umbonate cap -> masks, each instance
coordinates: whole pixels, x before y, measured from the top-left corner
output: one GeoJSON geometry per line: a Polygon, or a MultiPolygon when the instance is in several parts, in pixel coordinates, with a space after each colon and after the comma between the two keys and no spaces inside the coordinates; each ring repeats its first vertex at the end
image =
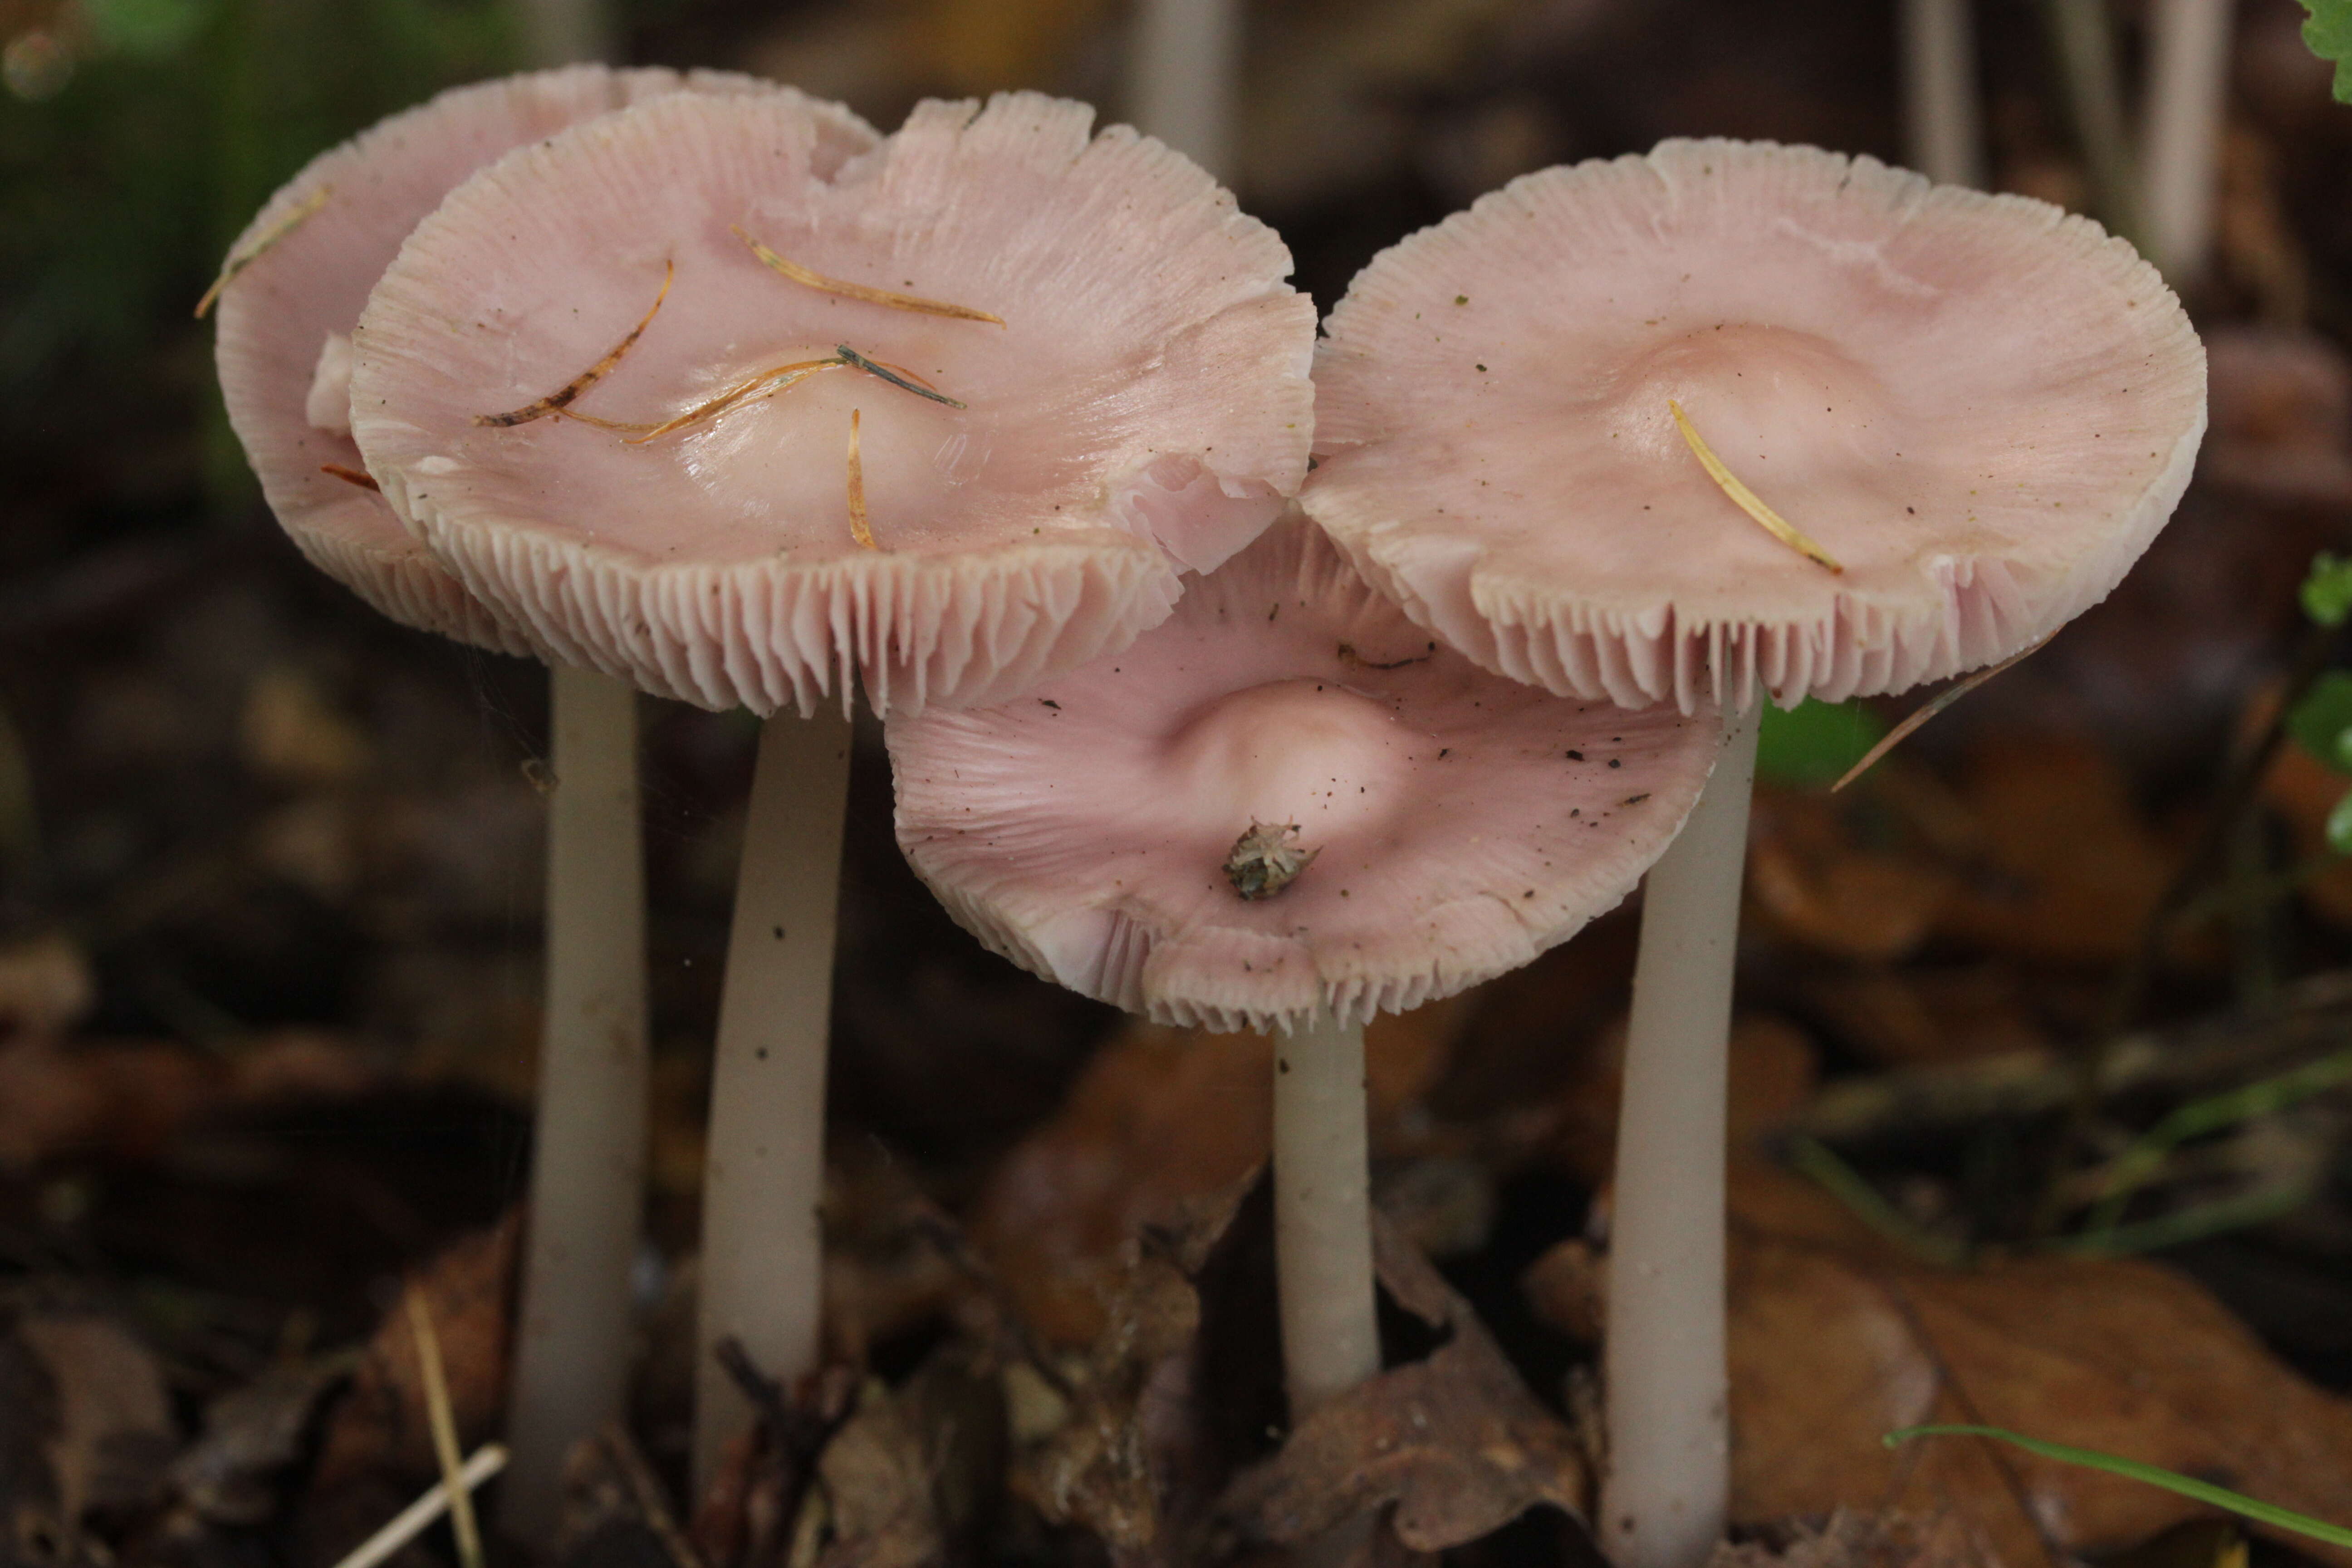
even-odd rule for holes
{"type": "Polygon", "coordinates": [[[2205,427],[2205,357],[2185,314],[2154,268],[2093,223],[2037,201],[1939,185],[1867,159],[1767,143],[1669,140],[1650,153],[1531,174],[1375,258],[1332,314],[1318,367],[1319,468],[1302,500],[1362,572],[1425,625],[1487,668],[1561,692],[1693,705],[1703,692],[1744,704],[1759,686],[1782,703],[1900,690],[2018,654],[2109,593],[2172,512],[2205,427]],[[1709,472],[1709,458],[1799,537],[1775,536],[1709,472]]]}
{"type": "MultiPolygon", "coordinates": [[[[230,251],[230,270],[220,290],[216,360],[227,414],[280,523],[309,560],[394,620],[492,648],[524,653],[528,640],[466,593],[404,528],[368,479],[349,428],[350,337],[369,292],[412,228],[471,172],[515,147],[635,100],[682,90],[711,92],[788,91],[740,76],[581,66],[503,79],[450,90],[315,158],[266,205],[230,251]]],[[[843,110],[813,106],[845,153],[870,146],[877,135],[843,110]]]]}
{"type": "Polygon", "coordinates": [[[1032,93],[974,103],[927,102],[870,154],[838,158],[808,105],[781,100],[672,97],[581,126],[487,168],[419,226],[371,299],[358,336],[352,395],[357,437],[385,492],[470,589],[566,657],[697,704],[807,710],[854,668],[878,709],[991,700],[1126,640],[1168,614],[1183,569],[1209,570],[1263,530],[1304,478],[1312,421],[1312,304],[1284,283],[1290,259],[1280,240],[1183,157],[1122,127],[1090,137],[1091,110],[1032,93]]]}
{"type": "Polygon", "coordinates": [[[1361,581],[1313,525],[1297,514],[1189,590],[1170,620],[1129,646],[1002,706],[889,721],[899,842],[913,866],[960,922],[999,954],[1074,990],[1158,1019],[1223,1028],[1297,1024],[1322,1006],[1350,1021],[1445,995],[1528,962],[1620,901],[1675,836],[1711,770],[1720,733],[1714,713],[1567,700],[1484,672],[1431,638],[1361,581]]]}

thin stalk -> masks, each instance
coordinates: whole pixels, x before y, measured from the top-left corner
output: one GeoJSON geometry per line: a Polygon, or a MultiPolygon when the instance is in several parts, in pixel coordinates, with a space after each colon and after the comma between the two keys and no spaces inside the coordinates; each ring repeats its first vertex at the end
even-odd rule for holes
{"type": "Polygon", "coordinates": [[[2135,156],[2126,130],[2107,0],[2043,0],[2059,71],[2062,92],[2077,136],[2092,193],[2092,206],[2109,230],[2143,247],[2146,240],[2135,156]]]}
{"type": "Polygon", "coordinates": [[[631,1272],[639,1243],[646,1142],[647,1024],[643,858],[636,764],[636,692],[626,683],[560,665],[551,669],[551,758],[546,923],[547,974],[530,1215],[509,1425],[514,1461],[500,1500],[500,1527],[518,1541],[548,1542],[556,1525],[563,1461],[572,1445],[623,1412],[632,1350],[631,1272]]]}
{"type": "Polygon", "coordinates": [[[1726,718],[1724,742],[1714,773],[1684,828],[1648,876],[1626,1053],[1612,1207],[1605,1372],[1609,1465],[1601,1496],[1601,1543],[1617,1568],[1693,1568],[1707,1560],[1723,1534],[1729,1488],[1725,1261],[1727,1038],[1760,701],[1726,718]]]}
{"type": "Polygon", "coordinates": [[[551,67],[612,58],[616,39],[605,0],[518,0],[523,58],[536,67],[551,67]]]}
{"type": "Polygon", "coordinates": [[[2176,287],[2194,283],[2207,268],[2211,249],[2231,37],[2231,0],[2158,0],[2152,10],[2153,42],[2145,140],[2147,236],[2154,260],[2176,287]]]}
{"type": "Polygon", "coordinates": [[[1913,166],[1937,182],[1981,188],[1985,183],[1981,127],[1978,108],[1976,56],[1969,0],[1903,0],[1901,18],[1907,154],[1913,166]]]}
{"type": "Polygon", "coordinates": [[[730,1440],[751,1426],[756,1413],[716,1354],[720,1342],[735,1338],[759,1371],[789,1388],[817,1367],[820,1346],[825,1075],[842,838],[852,731],[846,714],[827,708],[808,720],[782,713],[765,721],[755,764],[718,1029],[704,1194],[694,1453],[697,1495],[709,1485],[730,1440]]]}
{"type": "Polygon", "coordinates": [[[1241,23],[1235,0],[1142,0],[1137,18],[1131,62],[1130,100],[1135,125],[1192,158],[1223,183],[1232,181],[1241,23]]]}
{"type": "Polygon", "coordinates": [[[1380,1371],[1370,1222],[1365,1060],[1362,1026],[1340,1026],[1325,1014],[1276,1040],[1273,1149],[1277,1275],[1285,1372],[1293,1424],[1380,1371]]]}

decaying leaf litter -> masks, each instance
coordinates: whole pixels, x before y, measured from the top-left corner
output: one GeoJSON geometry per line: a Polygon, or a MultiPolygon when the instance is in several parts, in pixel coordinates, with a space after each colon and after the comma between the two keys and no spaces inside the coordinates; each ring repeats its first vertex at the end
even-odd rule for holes
{"type": "MultiPolygon", "coordinates": [[[[13,954],[70,952],[89,973],[88,1003],[36,961],[0,1053],[0,1218],[12,1316],[0,1475],[58,1559],[168,1555],[256,1540],[325,1565],[438,1478],[393,1279],[443,1278],[453,1394],[468,1446],[493,1432],[493,1345],[505,1285],[461,1279],[496,1263],[530,1058],[531,700],[495,661],[429,658],[301,582],[270,547],[163,535],[36,557],[5,687],[36,784],[44,881],[12,880],[13,954]]],[[[1801,1089],[1748,1130],[1769,1161],[1799,1127],[1858,1180],[1843,1199],[1780,1165],[1758,1165],[1748,1215],[1741,1389],[1853,1389],[1833,1441],[1792,1397],[1741,1484],[1751,1552],[2035,1563],[2057,1515],[2064,1548],[2128,1549],[2182,1516],[2176,1502],[1959,1448],[1910,1461],[1845,1450],[1908,1418],[1977,1415],[2211,1474],[2340,1519],[2344,1294],[2340,1095],[2323,1089],[2167,1149],[2123,1222],[2220,1219],[2247,1193],[2299,1193],[2287,1212],[2175,1242],[2144,1264],[2045,1253],[2040,1142],[2077,1097],[2075,1056],[2201,825],[2228,747],[2263,724],[2265,672],[2286,669],[2300,566],[2342,526],[2319,457],[2345,462],[2341,355],[2279,311],[2278,277],[2340,271],[2335,237],[2236,220],[2208,310],[2222,326],[2262,313],[2325,374],[2216,373],[2216,470],[2149,571],[2061,642],[1963,700],[1833,801],[1798,787],[1768,795],[1751,853],[1751,947],[1741,1004],[1774,1043],[1752,1054],[1750,1105],[1801,1089]],[[1831,1312],[1881,1354],[1862,1368],[1805,1362],[1831,1312]],[[1963,1275],[1921,1261],[1927,1254],[1984,1260],[1963,1275]]],[[[1099,1337],[1132,1272],[1200,1289],[1169,1257],[1183,1212],[1248,1176],[1264,1139],[1262,1042],[1114,1033],[1101,1014],[1012,978],[947,931],[894,865],[868,778],[842,985],[832,1341],[868,1375],[814,1399],[801,1506],[743,1533],[784,1561],[922,1561],[941,1552],[1087,1560],[1089,1529],[1043,1510],[1028,1458],[1078,1411],[1118,1407],[1099,1337]],[[977,1268],[950,1258],[930,1211],[950,1215],[977,1268]]],[[[1604,1235],[1609,1049],[1627,944],[1621,920],[1463,1004],[1375,1036],[1381,1189],[1398,1226],[1437,1256],[1535,1400],[1573,1433],[1591,1325],[1520,1293],[1561,1269],[1551,1249],[1604,1235]]],[[[2258,841],[2161,941],[2152,991],[2102,1067],[2095,1115],[2064,1174],[2078,1228],[2138,1139],[2180,1110],[2306,1068],[2340,1047],[2345,907],[2323,829],[2340,789],[2325,759],[2286,747],[2262,778],[2258,841]]],[[[688,1289],[696,1089],[746,737],[726,721],[677,711],[656,724],[656,874],[674,912],[656,933],[665,1081],[646,1378],[628,1439],[664,1485],[679,1539],[708,1551],[676,1483],[682,1388],[661,1330],[688,1289]]],[[[1401,229],[1486,186],[1512,146],[1579,132],[1573,94],[1542,88],[1490,112],[1493,66],[1451,44],[1412,58],[1424,97],[1405,111],[1333,66],[1303,85],[1368,125],[1402,111],[1427,134],[1414,153],[1284,149],[1267,189],[1371,189],[1401,229]]],[[[2325,125],[2273,76],[2267,13],[2251,18],[2249,134],[2269,139],[2272,173],[2231,199],[2295,213],[2325,125]]],[[[1818,114],[1869,114],[1874,76],[1825,34],[1791,83],[1710,78],[1788,136],[1874,146],[1884,133],[1797,116],[1803,84],[1847,64],[1818,114]]],[[[678,1563],[617,1449],[586,1455],[583,1535],[678,1563]]],[[[1707,29],[1672,67],[1586,35],[1558,68],[1667,86],[1751,26],[1804,29],[1776,14],[1707,29]]],[[[2070,173],[2061,131],[2025,113],[2000,155],[2016,184],[2049,193],[2070,173]]],[[[1139,1493],[1160,1513],[1247,1535],[1195,1473],[1139,1493]]],[[[1340,283],[1361,258],[1310,220],[1281,226],[1340,283]]],[[[758,43],[784,71],[803,40],[783,24],[758,43]]],[[[906,25],[944,37],[947,6],[906,25]]]]}

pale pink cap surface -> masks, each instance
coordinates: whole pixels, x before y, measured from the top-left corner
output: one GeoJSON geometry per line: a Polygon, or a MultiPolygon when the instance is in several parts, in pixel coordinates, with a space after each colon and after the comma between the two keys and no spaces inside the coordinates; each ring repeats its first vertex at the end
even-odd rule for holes
{"type": "MultiPolygon", "coordinates": [[[[738,75],[579,66],[461,87],[385,121],[313,160],[267,204],[229,252],[236,256],[326,189],[322,205],[230,280],[218,302],[216,359],[227,414],[279,521],[307,558],[392,619],[481,646],[518,653],[529,651],[528,638],[470,596],[405,529],[382,496],[322,471],[321,464],[364,469],[349,428],[349,340],[368,294],[411,230],[466,176],[515,147],[631,102],[683,90],[735,93],[785,90],[738,75]]],[[[877,135],[845,110],[833,110],[835,134],[852,148],[871,145],[877,135]]]]}
{"type": "Polygon", "coordinates": [[[928,102],[869,155],[833,156],[807,107],[775,100],[672,98],[590,123],[486,169],[419,227],[371,300],[358,339],[352,406],[372,471],[467,586],[568,658],[693,703],[809,710],[854,668],[878,710],[992,701],[1128,639],[1168,614],[1185,568],[1209,570],[1263,530],[1304,477],[1312,421],[1313,305],[1286,284],[1287,250],[1192,163],[1123,127],[1092,137],[1086,106],[1019,93],[975,104],[928,102]],[[580,414],[642,422],[671,418],[767,368],[833,356],[837,344],[916,373],[966,406],[959,410],[842,368],[646,445],[563,417],[498,428],[476,421],[543,398],[601,358],[644,313],[674,264],[667,300],[626,357],[572,405],[580,414]],[[824,277],[995,313],[1005,325],[919,313],[806,287],[769,270],[736,230],[824,277]],[[874,550],[854,539],[845,475],[855,410],[874,550]]]}
{"type": "Polygon", "coordinates": [[[1228,1029],[1297,1022],[1324,1006],[1350,1020],[1416,1005],[1527,963],[1621,900],[1676,833],[1711,769],[1720,731],[1717,715],[1560,699],[1475,668],[1372,592],[1311,524],[1296,514],[1217,572],[1191,585],[1171,619],[1128,647],[1003,706],[889,722],[900,847],[958,921],[995,952],[1073,990],[1159,1019],[1228,1029]],[[1274,897],[1244,901],[1223,873],[1237,839],[1257,824],[1299,826],[1297,846],[1316,857],[1274,897]]]}
{"type": "Polygon", "coordinates": [[[1868,159],[1768,143],[1670,140],[1649,153],[1529,174],[1375,258],[1331,315],[1318,367],[1319,467],[1301,499],[1360,568],[1412,615],[1486,668],[1561,692],[1623,702],[1748,700],[1759,686],[1782,703],[1901,690],[2016,654],[2108,594],[2168,518],[2186,484],[2206,421],[2204,354],[2183,310],[2151,267],[2090,221],[2027,198],[1940,186],[1868,159]],[[1729,470],[1844,567],[1836,574],[1769,535],[1721,493],[1676,430],[1668,402],[1676,399],[1729,470]]]}

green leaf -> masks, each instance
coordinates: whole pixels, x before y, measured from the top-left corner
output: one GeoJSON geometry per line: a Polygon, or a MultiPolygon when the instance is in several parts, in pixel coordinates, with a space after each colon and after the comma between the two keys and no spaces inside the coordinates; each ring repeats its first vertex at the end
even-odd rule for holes
{"type": "Polygon", "coordinates": [[[2347,763],[2346,737],[2352,732],[2352,671],[2332,670],[2324,673],[2288,715],[2286,725],[2289,735],[2306,752],[2327,767],[2352,773],[2352,763],[2347,763]]]}
{"type": "Polygon", "coordinates": [[[2352,793],[2347,793],[2332,809],[2326,825],[2326,833],[2329,846],[2338,855],[2352,855],[2352,793]]]}
{"type": "Polygon", "coordinates": [[[192,42],[210,17],[207,0],[81,0],[80,8],[102,48],[142,61],[161,60],[179,54],[192,42]]]}
{"type": "MultiPolygon", "coordinates": [[[[2301,605],[2311,620],[2324,626],[2341,626],[2352,613],[2352,561],[2321,551],[2315,558],[2300,591],[2301,605]]],[[[2347,16],[2352,16],[2352,0],[2330,0],[2331,4],[2339,5],[2347,16]]],[[[2339,75],[2338,97],[2343,98],[2343,76],[2339,75]]],[[[2352,70],[2352,60],[2348,60],[2338,71],[2352,70]]],[[[2352,34],[2347,34],[2347,49],[2352,49],[2352,34]]]]}
{"type": "Polygon", "coordinates": [[[1830,784],[1844,774],[1886,731],[1876,714],[1857,701],[1832,705],[1809,699],[1791,710],[1766,704],[1758,744],[1757,778],[1760,782],[1800,787],[1830,784]]]}
{"type": "Polygon", "coordinates": [[[2352,102],[2352,0],[2302,0],[2309,15],[2303,30],[2305,41],[2314,53],[2336,64],[2333,93],[2339,102],[2352,102]]]}
{"type": "Polygon", "coordinates": [[[1887,1434],[1882,1440],[1890,1449],[1916,1437],[1937,1436],[1975,1436],[2005,1442],[2046,1459],[2086,1468],[2152,1485],[2248,1518],[2339,1546],[2352,1547],[2352,1529],[2322,1521],[2152,1465],[2099,1452],[2028,1437],[2002,1428],[1984,1426],[1937,1425],[1909,1427],[1887,1434]]]}

